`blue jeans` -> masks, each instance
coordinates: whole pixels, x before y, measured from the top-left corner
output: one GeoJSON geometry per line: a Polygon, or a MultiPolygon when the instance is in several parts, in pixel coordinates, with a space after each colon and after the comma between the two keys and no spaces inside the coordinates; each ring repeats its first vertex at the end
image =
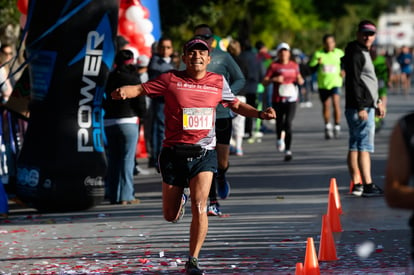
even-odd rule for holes
{"type": "Polygon", "coordinates": [[[363,151],[372,153],[374,150],[375,124],[375,108],[365,108],[368,114],[368,120],[360,120],[358,116],[358,109],[349,109],[349,108],[345,110],[345,115],[347,120],[349,131],[349,151],[363,151]]]}
{"type": "Polygon", "coordinates": [[[165,104],[163,99],[158,98],[154,98],[152,101],[151,110],[153,114],[152,129],[151,148],[151,153],[150,160],[153,161],[155,166],[158,166],[158,157],[161,151],[162,145],[163,140],[165,135],[165,122],[164,108],[165,104]]]}
{"type": "Polygon", "coordinates": [[[138,138],[138,123],[135,124],[129,123],[119,124],[105,127],[106,134],[108,143],[107,147],[108,159],[108,172],[106,181],[108,196],[111,203],[119,203],[122,201],[130,201],[135,199],[134,192],[135,194],[133,178],[133,174],[135,163],[135,155],[138,138]]]}

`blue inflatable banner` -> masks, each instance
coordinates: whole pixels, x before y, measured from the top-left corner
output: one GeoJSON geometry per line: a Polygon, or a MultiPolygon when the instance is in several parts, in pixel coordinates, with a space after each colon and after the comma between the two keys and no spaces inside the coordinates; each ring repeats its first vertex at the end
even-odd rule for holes
{"type": "Polygon", "coordinates": [[[45,0],[31,0],[28,13],[28,31],[26,41],[26,55],[30,76],[31,91],[29,108],[30,115],[23,145],[17,161],[17,194],[20,199],[42,212],[69,211],[86,209],[103,200],[104,192],[104,180],[107,166],[103,141],[102,101],[107,77],[112,65],[115,53],[115,39],[118,20],[118,0],[77,0],[67,1],[45,0]]]}

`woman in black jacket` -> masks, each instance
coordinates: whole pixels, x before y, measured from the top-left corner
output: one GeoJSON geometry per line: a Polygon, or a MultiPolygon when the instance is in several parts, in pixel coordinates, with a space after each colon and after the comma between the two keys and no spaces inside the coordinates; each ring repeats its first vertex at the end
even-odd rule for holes
{"type": "Polygon", "coordinates": [[[104,117],[105,127],[105,131],[107,139],[108,171],[106,181],[106,196],[112,204],[138,204],[139,200],[135,198],[135,194],[133,178],[133,173],[135,165],[135,155],[136,147],[139,135],[139,117],[143,116],[146,110],[145,97],[139,97],[131,99],[121,100],[112,100],[109,94],[117,88],[126,85],[133,85],[140,84],[140,80],[134,62],[134,57],[132,51],[128,50],[120,50],[115,57],[115,62],[113,71],[109,74],[105,91],[106,95],[103,106],[105,112],[104,117]]]}

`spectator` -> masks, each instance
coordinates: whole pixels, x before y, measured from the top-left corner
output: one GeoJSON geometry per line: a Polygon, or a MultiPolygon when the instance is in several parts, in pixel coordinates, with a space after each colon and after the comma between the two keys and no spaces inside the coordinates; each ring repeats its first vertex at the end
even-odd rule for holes
{"type": "Polygon", "coordinates": [[[3,103],[7,102],[12,92],[15,83],[14,79],[10,76],[10,71],[11,63],[13,56],[14,55],[12,45],[2,43],[0,47],[0,85],[1,99],[2,103],[3,103]]]}
{"type": "MultiPolygon", "coordinates": [[[[246,64],[246,71],[245,75],[246,83],[241,92],[245,94],[246,98],[246,103],[257,108],[257,96],[258,86],[260,82],[264,76],[264,70],[262,70],[262,65],[256,54],[253,50],[249,40],[245,40],[241,43],[242,51],[239,57],[241,61],[246,64]]],[[[245,134],[246,138],[251,138],[253,135],[253,130],[255,122],[253,118],[246,118],[245,127],[245,134]]]]}
{"type": "MultiPolygon", "coordinates": [[[[273,84],[270,82],[268,86],[264,87],[261,81],[264,78],[266,71],[272,62],[274,57],[269,53],[268,47],[267,49],[266,45],[260,40],[255,43],[255,48],[257,52],[257,59],[261,65],[259,81],[260,81],[258,85],[257,92],[258,97],[257,100],[257,104],[258,108],[272,106],[271,100],[273,91],[273,84]]],[[[256,120],[255,130],[253,136],[247,141],[250,143],[257,141],[259,142],[263,136],[263,133],[269,133],[273,131],[267,127],[263,124],[261,120],[256,120]]]]}
{"type": "MultiPolygon", "coordinates": [[[[246,119],[243,115],[238,115],[234,113],[234,117],[232,121],[232,133],[230,150],[230,154],[239,156],[243,156],[243,150],[242,146],[245,129],[245,123],[246,119]]],[[[234,59],[239,66],[246,79],[248,73],[247,64],[240,58],[241,50],[241,46],[239,41],[235,40],[231,40],[228,46],[227,50],[234,59]]],[[[236,96],[240,101],[246,103],[246,92],[242,89],[236,96]]]]}
{"type": "MultiPolygon", "coordinates": [[[[378,92],[379,98],[382,102],[384,109],[386,112],[387,104],[387,100],[388,88],[391,87],[391,80],[392,66],[390,60],[383,54],[379,53],[380,49],[375,46],[371,46],[370,52],[378,82],[378,92]]],[[[376,132],[380,131],[384,124],[384,119],[380,117],[376,116],[375,121],[375,126],[376,132]]]]}
{"type": "Polygon", "coordinates": [[[409,94],[411,87],[411,76],[413,69],[413,56],[409,47],[407,46],[402,46],[401,51],[397,58],[397,60],[400,66],[401,70],[401,83],[403,91],[406,96],[409,94]]]}
{"type": "Polygon", "coordinates": [[[120,50],[115,57],[115,69],[109,74],[106,87],[106,98],[103,105],[105,112],[104,119],[105,131],[107,138],[108,161],[107,190],[107,196],[112,204],[120,204],[124,205],[131,204],[138,204],[140,201],[135,196],[133,177],[134,173],[136,147],[138,139],[139,117],[143,116],[146,110],[144,97],[129,99],[124,101],[112,100],[109,94],[117,88],[126,85],[135,85],[141,83],[135,67],[133,53],[129,50],[120,50]]]}
{"type": "MultiPolygon", "coordinates": [[[[150,141],[149,152],[150,152],[149,163],[148,167],[155,167],[158,171],[158,158],[162,145],[162,141],[164,137],[165,129],[164,103],[164,97],[158,97],[150,100],[150,112],[146,120],[145,125],[146,139],[150,141]]],[[[149,79],[154,79],[163,73],[175,69],[175,65],[172,58],[174,51],[172,41],[169,37],[161,37],[157,43],[156,52],[152,57],[148,66],[148,71],[149,79]]]]}
{"type": "MultiPolygon", "coordinates": [[[[410,113],[410,114],[403,116],[394,127],[389,142],[388,157],[386,169],[385,186],[385,197],[386,201],[390,207],[411,210],[412,213],[414,209],[414,188],[411,183],[414,175],[414,146],[412,142],[414,135],[414,113],[410,113]]],[[[411,239],[410,272],[406,274],[413,274],[414,262],[414,213],[409,220],[409,225],[411,229],[411,239]]]]}
{"type": "MultiPolygon", "coordinates": [[[[137,57],[136,65],[137,71],[139,79],[140,79],[140,83],[144,83],[148,81],[149,80],[148,71],[148,67],[150,59],[147,55],[141,55],[137,57]]],[[[145,121],[149,115],[149,108],[151,101],[149,97],[145,96],[146,106],[146,110],[145,115],[139,118],[139,129],[138,144],[139,144],[141,136],[141,131],[143,131],[144,135],[145,144],[145,148],[149,148],[148,142],[145,137],[145,128],[144,130],[145,121]]],[[[137,158],[135,158],[135,162],[134,175],[138,175],[139,174],[144,175],[148,175],[150,172],[140,167],[137,158]]]]}
{"type": "Polygon", "coordinates": [[[384,108],[378,96],[378,83],[374,68],[369,51],[376,37],[376,25],[369,20],[364,20],[359,23],[356,35],[356,40],[349,43],[346,47],[343,62],[346,75],[345,80],[346,95],[345,99],[345,115],[347,120],[349,131],[349,146],[347,158],[348,167],[351,179],[354,183],[352,193],[354,195],[368,197],[383,195],[383,190],[372,182],[371,171],[371,155],[374,151],[375,125],[375,117],[376,113],[381,117],[385,116],[384,108]]]}

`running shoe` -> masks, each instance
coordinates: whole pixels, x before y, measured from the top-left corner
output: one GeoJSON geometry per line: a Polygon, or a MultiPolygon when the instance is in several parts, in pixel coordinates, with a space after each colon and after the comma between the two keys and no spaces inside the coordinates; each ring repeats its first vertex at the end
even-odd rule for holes
{"type": "Polygon", "coordinates": [[[194,257],[193,257],[188,260],[188,261],[185,265],[185,267],[186,275],[204,275],[204,272],[200,269],[198,261],[198,259],[194,257]]]}
{"type": "Polygon", "coordinates": [[[182,199],[180,208],[178,217],[173,221],[172,222],[172,223],[176,223],[180,221],[183,217],[185,213],[185,206],[187,202],[188,198],[187,195],[183,194],[182,195],[182,199]]]}
{"type": "Polygon", "coordinates": [[[292,152],[288,150],[285,152],[284,162],[285,161],[291,161],[293,157],[292,156],[292,152]]]}
{"type": "Polygon", "coordinates": [[[341,129],[340,125],[335,125],[334,128],[334,136],[336,139],[339,138],[341,130],[341,129]]]}
{"type": "Polygon", "coordinates": [[[329,123],[325,125],[325,139],[332,139],[334,135],[332,127],[333,126],[329,123]]]}
{"type": "Polygon", "coordinates": [[[352,189],[351,194],[355,196],[362,196],[363,191],[364,187],[363,189],[363,184],[354,184],[352,189]]]}
{"type": "Polygon", "coordinates": [[[222,214],[222,213],[219,208],[219,203],[215,202],[217,203],[212,203],[208,206],[207,213],[208,216],[221,216],[222,214]]]}
{"type": "Polygon", "coordinates": [[[283,139],[278,139],[277,142],[277,149],[279,152],[283,152],[285,149],[285,143],[283,139]]]}
{"type": "Polygon", "coordinates": [[[371,184],[365,184],[363,185],[363,189],[362,196],[365,197],[372,197],[383,196],[384,193],[382,189],[373,183],[371,184]]]}
{"type": "Polygon", "coordinates": [[[230,194],[230,185],[226,178],[225,174],[216,177],[217,181],[217,193],[221,199],[227,199],[230,194]]]}

